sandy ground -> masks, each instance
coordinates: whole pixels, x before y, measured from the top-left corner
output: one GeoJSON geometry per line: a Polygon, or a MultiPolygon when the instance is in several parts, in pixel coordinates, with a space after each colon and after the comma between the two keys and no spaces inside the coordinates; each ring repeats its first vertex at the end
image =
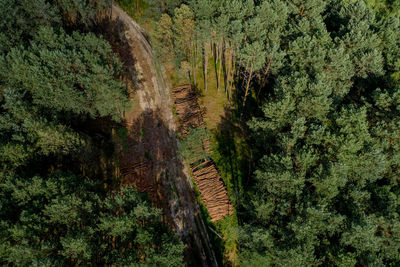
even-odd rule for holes
{"type": "Polygon", "coordinates": [[[162,208],[164,215],[164,220],[169,223],[188,246],[185,257],[188,265],[193,266],[216,266],[217,264],[214,253],[210,245],[209,238],[204,224],[201,218],[199,206],[196,199],[194,189],[186,168],[178,154],[177,145],[176,125],[172,111],[172,103],[169,88],[165,82],[164,73],[157,72],[153,60],[153,52],[143,29],[137,24],[123,11],[119,7],[114,5],[112,12],[113,20],[124,25],[124,32],[120,33],[128,42],[131,50],[129,54],[133,55],[132,65],[134,80],[138,81],[137,89],[133,98],[137,100],[139,105],[126,115],[125,119],[128,130],[128,136],[125,149],[121,156],[121,171],[124,183],[128,185],[132,184],[142,191],[148,192],[156,206],[162,208]]]}

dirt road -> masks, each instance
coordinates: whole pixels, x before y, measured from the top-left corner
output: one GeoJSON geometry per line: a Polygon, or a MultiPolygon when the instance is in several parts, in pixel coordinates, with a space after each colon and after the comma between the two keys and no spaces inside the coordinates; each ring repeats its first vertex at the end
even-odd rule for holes
{"type": "Polygon", "coordinates": [[[113,20],[117,23],[123,25],[124,32],[119,33],[127,42],[131,50],[129,54],[133,57],[129,62],[134,62],[134,71],[133,76],[137,83],[137,89],[133,97],[141,105],[125,116],[126,123],[128,130],[128,137],[126,150],[121,157],[121,171],[124,184],[134,184],[139,190],[148,192],[156,205],[162,208],[166,221],[170,223],[184,242],[188,245],[185,258],[189,266],[217,266],[216,258],[210,244],[208,235],[204,224],[200,216],[200,211],[192,184],[187,169],[178,153],[177,146],[176,126],[172,110],[172,105],[169,88],[165,82],[164,75],[155,64],[152,48],[142,28],[136,23],[122,10],[114,4],[112,11],[113,20]]]}

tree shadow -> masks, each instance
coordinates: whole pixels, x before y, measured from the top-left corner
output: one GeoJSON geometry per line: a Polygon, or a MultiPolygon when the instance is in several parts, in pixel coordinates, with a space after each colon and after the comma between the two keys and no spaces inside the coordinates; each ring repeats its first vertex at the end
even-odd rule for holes
{"type": "MultiPolygon", "coordinates": [[[[166,124],[161,110],[148,109],[141,111],[137,109],[125,117],[123,124],[116,128],[114,136],[118,158],[117,177],[122,186],[134,186],[137,190],[148,194],[154,206],[162,210],[162,220],[175,230],[186,245],[185,254],[185,262],[190,266],[215,266],[215,256],[211,246],[207,230],[201,216],[201,211],[197,201],[194,189],[186,168],[178,152],[177,133],[166,124]]],[[[131,46],[125,34],[126,28],[123,21],[118,18],[107,22],[104,26],[105,30],[101,33],[112,45],[113,50],[118,56],[123,65],[123,74],[121,78],[125,83],[132,100],[136,88],[144,88],[145,77],[137,79],[135,48],[131,46]]],[[[145,38],[149,37],[144,33],[145,38]]]]}
{"type": "Polygon", "coordinates": [[[249,129],[241,120],[239,110],[232,107],[225,106],[225,112],[219,124],[218,123],[217,129],[213,131],[214,145],[213,150],[215,151],[213,157],[220,171],[226,185],[228,185],[228,190],[238,214],[246,211],[242,208],[246,190],[253,183],[251,178],[255,169],[255,162],[257,162],[257,156],[252,145],[252,141],[249,129]]]}
{"type": "Polygon", "coordinates": [[[206,227],[201,217],[201,211],[196,199],[196,195],[187,170],[182,161],[178,152],[177,133],[164,123],[160,110],[153,110],[149,109],[144,111],[133,121],[126,122],[126,126],[119,129],[116,134],[117,138],[117,149],[119,156],[119,173],[121,184],[128,186],[134,185],[139,191],[147,193],[156,207],[161,209],[163,221],[176,230],[187,247],[185,251],[185,261],[190,266],[215,266],[212,261],[215,257],[210,242],[206,227]]]}
{"type": "Polygon", "coordinates": [[[126,35],[125,36],[125,32],[127,28],[123,21],[118,18],[114,18],[116,19],[111,19],[102,21],[101,25],[98,29],[97,33],[103,36],[111,45],[113,52],[117,55],[119,60],[122,64],[122,71],[121,75],[120,80],[124,82],[128,93],[132,97],[137,86],[138,85],[143,83],[145,79],[139,79],[138,74],[136,68],[137,60],[133,52],[133,48],[131,47],[126,35]]]}

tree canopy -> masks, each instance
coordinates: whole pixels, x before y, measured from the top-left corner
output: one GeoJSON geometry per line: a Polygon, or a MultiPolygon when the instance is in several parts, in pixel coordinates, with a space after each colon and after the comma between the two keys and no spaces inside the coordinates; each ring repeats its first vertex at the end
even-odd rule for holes
{"type": "Polygon", "coordinates": [[[129,106],[128,92],[121,81],[122,65],[109,42],[95,32],[103,32],[101,20],[107,20],[112,1],[57,1],[35,0],[31,1],[0,1],[0,223],[0,265],[120,265],[147,264],[167,266],[183,266],[182,254],[185,247],[178,237],[161,220],[161,211],[154,208],[146,196],[138,192],[134,188],[120,185],[116,173],[117,157],[112,134],[113,129],[122,127],[123,113],[129,106]]]}
{"type": "MultiPolygon", "coordinates": [[[[186,0],[145,0],[156,19],[151,31],[153,44],[162,63],[170,64],[201,93],[205,94],[210,86],[225,90],[228,114],[213,132],[220,161],[229,162],[231,180],[236,179],[228,188],[234,196],[236,226],[223,230],[235,236],[228,240],[210,228],[219,240],[218,247],[230,242],[239,253],[238,262],[244,266],[400,266],[400,10],[399,2],[390,0],[186,0]],[[231,132],[230,122],[240,134],[240,140],[231,132]],[[245,150],[250,153],[238,155],[245,150]]],[[[142,264],[176,266],[183,265],[183,243],[162,223],[160,210],[153,208],[147,198],[130,187],[120,186],[115,170],[117,164],[112,131],[121,126],[122,114],[128,107],[128,93],[120,81],[122,66],[108,41],[98,34],[110,15],[111,1],[73,0],[0,0],[0,263],[4,265],[119,265],[142,264]]],[[[195,151],[200,146],[202,133],[193,130],[180,145],[186,159],[204,157],[195,151]]],[[[120,0],[125,5],[134,4],[129,0],[120,0]]]]}
{"type": "MultiPolygon", "coordinates": [[[[399,184],[400,88],[399,77],[400,59],[399,8],[396,1],[371,1],[323,0],[301,1],[296,0],[228,1],[188,0],[194,15],[195,32],[194,39],[204,47],[211,43],[212,58],[222,63],[226,87],[236,87],[232,103],[233,109],[239,113],[244,135],[248,134],[247,144],[259,158],[243,199],[237,206],[241,227],[239,243],[242,266],[395,266],[400,264],[399,184]]],[[[207,72],[209,55],[203,52],[200,56],[205,74],[203,91],[207,89],[207,72]]]]}

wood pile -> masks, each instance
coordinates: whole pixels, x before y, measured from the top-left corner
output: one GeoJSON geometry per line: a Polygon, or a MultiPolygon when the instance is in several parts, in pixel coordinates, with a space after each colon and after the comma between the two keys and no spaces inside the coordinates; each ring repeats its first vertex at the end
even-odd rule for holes
{"type": "Polygon", "coordinates": [[[206,139],[208,140],[204,140],[203,143],[203,147],[204,151],[208,154],[211,154],[211,144],[210,140],[206,139]]]}
{"type": "Polygon", "coordinates": [[[193,167],[192,168],[192,172],[196,185],[202,196],[202,198],[207,207],[209,213],[211,217],[212,221],[216,221],[220,219],[233,212],[233,207],[229,199],[229,197],[223,183],[215,165],[210,159],[198,165],[193,167]]]}
{"type": "Polygon", "coordinates": [[[155,179],[148,179],[151,174],[151,163],[146,159],[141,159],[132,161],[122,162],[120,169],[121,176],[121,180],[122,184],[129,185],[134,185],[140,192],[144,192],[148,193],[150,198],[154,201],[157,201],[157,187],[155,179]]]}
{"type": "MultiPolygon", "coordinates": [[[[198,162],[192,162],[192,172],[193,178],[211,217],[212,222],[222,219],[224,217],[233,213],[233,207],[229,199],[229,197],[215,164],[212,160],[207,160],[198,164],[198,162]]],[[[201,109],[197,101],[196,95],[192,90],[190,85],[183,85],[172,89],[176,101],[174,101],[177,114],[179,118],[179,131],[185,135],[189,133],[189,128],[204,127],[204,124],[201,109]]],[[[202,148],[207,155],[211,153],[210,145],[211,141],[207,139],[202,141],[202,148]]]]}
{"type": "Polygon", "coordinates": [[[197,101],[196,95],[191,89],[191,85],[184,85],[182,86],[176,87],[172,89],[175,97],[175,101],[174,102],[176,110],[179,120],[179,131],[184,134],[187,134],[190,128],[195,128],[201,126],[203,126],[203,122],[201,109],[197,101]]]}

